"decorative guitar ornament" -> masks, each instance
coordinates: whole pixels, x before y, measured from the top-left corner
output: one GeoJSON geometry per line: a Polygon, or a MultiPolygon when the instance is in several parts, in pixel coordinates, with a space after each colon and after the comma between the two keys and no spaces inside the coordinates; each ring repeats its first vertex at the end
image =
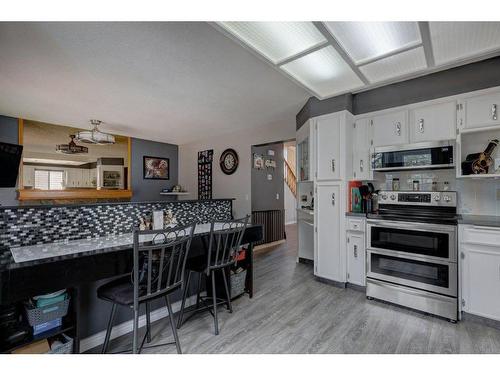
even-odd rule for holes
{"type": "Polygon", "coordinates": [[[469,154],[464,162],[462,162],[462,171],[463,175],[476,174],[487,174],[489,170],[489,166],[491,166],[493,162],[491,155],[499,144],[499,140],[493,138],[489,143],[484,152],[479,153],[469,154]]]}

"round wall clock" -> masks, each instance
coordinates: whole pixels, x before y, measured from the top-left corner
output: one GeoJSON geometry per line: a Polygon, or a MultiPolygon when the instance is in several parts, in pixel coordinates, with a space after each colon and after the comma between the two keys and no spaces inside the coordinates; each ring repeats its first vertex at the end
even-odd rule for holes
{"type": "Polygon", "coordinates": [[[235,150],[231,149],[226,149],[222,154],[220,158],[220,165],[222,172],[228,175],[229,175],[233,174],[236,170],[238,166],[239,161],[238,160],[238,156],[235,150]]]}

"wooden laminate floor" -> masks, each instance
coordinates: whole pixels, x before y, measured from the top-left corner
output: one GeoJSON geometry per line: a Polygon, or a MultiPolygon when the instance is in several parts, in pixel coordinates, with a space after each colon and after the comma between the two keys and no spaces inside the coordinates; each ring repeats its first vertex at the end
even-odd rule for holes
{"type": "MultiPolygon", "coordinates": [[[[500,330],[472,321],[463,321],[456,324],[434,317],[380,302],[367,300],[364,293],[350,288],[342,289],[316,281],[313,275],[312,265],[296,264],[296,237],[295,226],[287,226],[288,241],[284,244],[260,251],[255,257],[255,284],[256,292],[253,299],[244,296],[234,301],[232,315],[221,307],[219,311],[220,336],[213,335],[213,320],[209,313],[195,316],[178,331],[184,353],[500,353],[500,330]]],[[[167,319],[153,323],[153,344],[172,340],[172,335],[167,319]]],[[[131,334],[114,339],[109,346],[112,351],[130,345],[131,334]]],[[[144,353],[175,353],[175,345],[146,349],[144,353]]]]}

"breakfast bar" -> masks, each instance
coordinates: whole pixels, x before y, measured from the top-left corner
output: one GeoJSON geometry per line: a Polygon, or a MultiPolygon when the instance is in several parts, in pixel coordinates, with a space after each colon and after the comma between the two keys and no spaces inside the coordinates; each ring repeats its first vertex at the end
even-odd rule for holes
{"type": "MultiPolygon", "coordinates": [[[[82,287],[97,281],[111,278],[131,272],[133,262],[133,243],[132,226],[117,226],[107,234],[100,237],[97,233],[99,226],[95,222],[89,225],[80,225],[78,233],[67,227],[70,236],[55,240],[47,235],[43,237],[46,242],[28,234],[42,230],[47,220],[54,215],[54,207],[17,207],[1,209],[3,222],[11,222],[10,231],[1,234],[2,244],[0,267],[0,305],[18,303],[26,300],[33,296],[52,292],[66,288],[71,295],[73,313],[68,324],[62,326],[61,330],[73,330],[75,346],[74,351],[79,353],[80,327],[80,320],[87,318],[86,306],[81,305],[79,295],[82,287]],[[30,222],[26,217],[27,212],[35,219],[30,222]],[[20,244],[8,246],[9,242],[20,244]]],[[[121,214],[126,210],[132,209],[136,212],[154,208],[171,209],[183,225],[193,220],[198,222],[195,231],[188,257],[193,258],[206,254],[206,237],[210,231],[210,220],[231,220],[231,200],[210,200],[204,201],[125,203],[58,207],[59,214],[69,215],[86,210],[95,214],[94,221],[103,212],[121,214]]],[[[251,298],[253,293],[253,275],[252,270],[253,244],[263,238],[262,225],[249,225],[244,234],[242,242],[245,248],[245,259],[238,264],[246,269],[245,291],[251,298]]],[[[66,216],[59,216],[59,222],[64,222],[66,216]]],[[[68,225],[80,222],[73,219],[68,225]]]]}

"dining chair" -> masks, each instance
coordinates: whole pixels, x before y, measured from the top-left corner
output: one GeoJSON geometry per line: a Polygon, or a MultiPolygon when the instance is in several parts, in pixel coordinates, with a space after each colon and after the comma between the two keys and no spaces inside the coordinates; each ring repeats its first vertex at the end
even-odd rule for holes
{"type": "MultiPolygon", "coordinates": [[[[183,287],[186,262],[194,232],[196,223],[180,227],[161,230],[133,230],[133,269],[131,273],[98,287],[97,294],[98,298],[111,302],[112,306],[103,346],[102,353],[106,352],[108,347],[117,306],[125,306],[132,309],[134,313],[133,326],[133,353],[140,353],[146,340],[151,342],[150,302],[161,298],[165,299],[166,305],[176,347],[179,354],[182,352],[173,315],[173,311],[169,297],[172,293],[183,287]],[[146,306],[146,332],[139,347],[138,341],[139,319],[139,311],[141,304],[146,306]]],[[[167,343],[149,346],[154,347],[171,344],[167,343]]]]}
{"type": "Polygon", "coordinates": [[[182,302],[177,324],[177,329],[195,314],[202,311],[208,311],[213,315],[215,335],[219,334],[217,311],[217,306],[221,304],[226,304],[229,311],[232,313],[232,309],[229,279],[229,271],[231,267],[237,264],[237,258],[241,248],[241,242],[249,220],[249,214],[245,218],[237,220],[211,222],[208,246],[206,257],[199,257],[189,261],[186,267],[188,274],[183,294],[182,302]],[[192,313],[186,320],[183,320],[185,305],[192,273],[198,273],[198,286],[196,304],[192,313]],[[219,270],[222,275],[223,282],[226,298],[217,298],[215,275],[219,270]],[[201,281],[204,274],[207,281],[207,296],[201,297],[201,281]],[[211,296],[209,296],[208,283],[209,277],[211,281],[211,296]],[[205,306],[200,308],[200,302],[205,306]]]}

